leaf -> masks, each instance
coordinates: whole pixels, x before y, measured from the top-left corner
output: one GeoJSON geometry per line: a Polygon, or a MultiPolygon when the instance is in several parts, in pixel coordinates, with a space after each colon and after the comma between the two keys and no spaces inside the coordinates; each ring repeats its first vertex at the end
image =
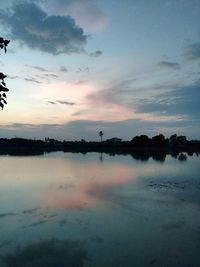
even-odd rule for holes
{"type": "Polygon", "coordinates": [[[3,104],[7,104],[7,101],[6,100],[2,98],[2,101],[5,103],[3,104]]]}
{"type": "Polygon", "coordinates": [[[9,90],[9,89],[1,85],[0,86],[0,92],[8,92],[9,90]]]}
{"type": "Polygon", "coordinates": [[[0,72],[0,79],[2,80],[7,77],[7,76],[0,72]]]}
{"type": "Polygon", "coordinates": [[[9,44],[10,40],[4,40],[4,45],[7,46],[9,44]]]}
{"type": "Polygon", "coordinates": [[[3,111],[4,105],[4,104],[0,102],[0,106],[2,109],[3,111]]]}
{"type": "MultiPolygon", "coordinates": [[[[3,111],[3,109],[5,104],[7,104],[7,101],[4,99],[7,98],[6,93],[4,93],[9,91],[9,90],[6,86],[6,82],[5,84],[4,80],[7,76],[2,73],[1,71],[0,74],[0,92],[4,92],[0,94],[0,106],[3,111]]],[[[0,50],[3,49],[4,49],[5,53],[7,52],[7,47],[10,42],[10,40],[4,40],[4,38],[0,37],[0,50]]]]}

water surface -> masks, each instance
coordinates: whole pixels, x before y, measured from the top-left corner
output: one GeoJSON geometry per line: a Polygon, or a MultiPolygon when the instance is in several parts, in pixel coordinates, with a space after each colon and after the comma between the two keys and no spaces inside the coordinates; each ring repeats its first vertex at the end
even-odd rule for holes
{"type": "Polygon", "coordinates": [[[0,246],[1,266],[66,267],[76,267],[80,266],[93,267],[144,266],[197,267],[200,260],[200,183],[199,168],[200,159],[196,156],[188,157],[186,161],[182,162],[168,155],[163,163],[152,159],[144,161],[136,160],[130,156],[110,156],[105,154],[91,153],[86,154],[58,153],[52,153],[44,156],[15,157],[9,156],[0,156],[1,173],[0,186],[0,246]]]}

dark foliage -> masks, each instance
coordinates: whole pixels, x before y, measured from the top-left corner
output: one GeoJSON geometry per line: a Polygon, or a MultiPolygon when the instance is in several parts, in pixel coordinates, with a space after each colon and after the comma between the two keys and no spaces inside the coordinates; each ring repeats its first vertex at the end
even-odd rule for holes
{"type": "MultiPolygon", "coordinates": [[[[6,86],[6,84],[4,80],[6,78],[6,74],[5,76],[4,74],[0,72],[0,106],[3,111],[3,109],[5,104],[7,104],[6,97],[7,99],[7,95],[6,94],[9,90],[6,86]]],[[[0,49],[3,49],[5,52],[6,54],[7,50],[7,45],[8,45],[10,41],[8,40],[4,40],[1,36],[0,38],[0,49]]]]}
{"type": "Polygon", "coordinates": [[[136,136],[132,139],[131,143],[132,141],[132,145],[137,146],[149,146],[151,142],[151,140],[148,136],[144,135],[139,135],[141,136],[136,136]]]}
{"type": "Polygon", "coordinates": [[[159,147],[161,146],[165,146],[167,141],[166,139],[165,141],[165,137],[161,134],[158,135],[153,137],[152,138],[152,144],[159,147]]]}

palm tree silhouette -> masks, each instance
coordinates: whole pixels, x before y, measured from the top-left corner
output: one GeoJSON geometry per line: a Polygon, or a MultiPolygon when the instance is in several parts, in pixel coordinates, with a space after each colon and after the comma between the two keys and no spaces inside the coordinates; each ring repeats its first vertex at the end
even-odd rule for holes
{"type": "Polygon", "coordinates": [[[102,143],[103,132],[101,131],[100,130],[99,135],[102,143]]]}

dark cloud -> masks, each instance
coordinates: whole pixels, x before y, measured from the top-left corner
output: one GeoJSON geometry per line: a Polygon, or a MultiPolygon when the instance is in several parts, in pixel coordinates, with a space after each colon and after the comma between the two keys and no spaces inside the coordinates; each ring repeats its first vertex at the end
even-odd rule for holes
{"type": "Polygon", "coordinates": [[[45,74],[44,76],[49,77],[58,78],[59,76],[55,74],[47,73],[49,74],[45,74]]]}
{"type": "Polygon", "coordinates": [[[171,91],[156,95],[150,99],[141,99],[136,103],[137,107],[137,112],[162,114],[169,115],[176,115],[187,116],[191,118],[199,120],[200,116],[200,80],[189,86],[185,86],[174,88],[171,91]]]}
{"type": "Polygon", "coordinates": [[[51,101],[47,101],[47,103],[54,105],[57,104],[55,102],[51,101]]]}
{"type": "Polygon", "coordinates": [[[75,105],[75,103],[73,102],[65,101],[57,100],[58,103],[64,105],[75,105]]]}
{"type": "Polygon", "coordinates": [[[9,13],[2,10],[0,12],[0,21],[10,29],[11,38],[17,40],[31,48],[52,54],[57,55],[63,53],[69,54],[72,53],[79,53],[84,52],[84,47],[87,41],[88,37],[84,34],[83,29],[76,25],[74,19],[69,16],[50,16],[38,6],[35,3],[26,2],[13,6],[13,8],[9,13]]]}
{"type": "MultiPolygon", "coordinates": [[[[172,99],[173,96],[179,98],[180,103],[176,102],[178,112],[178,106],[180,109],[181,102],[184,103],[183,114],[185,115],[188,109],[186,102],[190,102],[191,110],[195,109],[192,103],[194,99],[194,104],[198,99],[198,90],[195,82],[195,86],[191,85],[191,96],[190,93],[190,89],[186,90],[186,86],[176,83],[154,84],[142,86],[137,84],[137,79],[133,78],[128,78],[112,84],[111,86],[105,89],[88,95],[87,98],[91,103],[93,105],[102,105],[102,103],[105,105],[116,104],[133,109],[134,112],[141,113],[157,113],[152,110],[157,107],[158,111],[160,106],[160,111],[159,115],[167,115],[168,113],[164,107],[164,105],[170,107],[169,101],[171,100],[171,107],[174,101],[172,99]],[[145,97],[146,92],[152,92],[150,96],[148,93],[148,98],[145,97]],[[159,92],[163,92],[162,94],[159,92]],[[186,92],[188,93],[186,96],[186,92]]],[[[182,114],[175,112],[176,107],[174,103],[173,112],[171,112],[171,115],[182,114]]]]}
{"type": "Polygon", "coordinates": [[[185,56],[190,60],[196,60],[200,59],[200,43],[192,43],[194,44],[190,44],[187,48],[185,54],[185,56]]]}
{"type": "Polygon", "coordinates": [[[38,75],[35,76],[38,77],[38,78],[46,81],[50,81],[52,77],[53,80],[54,79],[56,78],[56,80],[59,76],[55,74],[49,73],[42,73],[38,75]]]}
{"type": "Polygon", "coordinates": [[[53,105],[58,104],[64,105],[71,106],[76,104],[73,102],[58,100],[54,101],[48,101],[46,102],[53,105]]]}
{"type": "Polygon", "coordinates": [[[48,72],[48,70],[42,67],[38,66],[28,66],[32,68],[33,68],[42,72],[48,72]]]}
{"type": "MultiPolygon", "coordinates": [[[[109,88],[88,95],[88,99],[93,106],[100,106],[105,105],[109,106],[113,104],[118,104],[133,110],[134,113],[142,114],[152,114],[156,116],[158,120],[163,116],[170,121],[176,117],[184,121],[186,128],[187,123],[189,126],[191,122],[195,122],[194,124],[199,125],[200,119],[200,80],[195,82],[190,85],[172,84],[165,84],[161,85],[157,84],[148,86],[141,87],[134,83],[134,79],[126,79],[114,84],[109,88]],[[145,94],[148,90],[153,93],[147,97],[145,97],[145,94]]],[[[165,128],[163,124],[164,129],[168,128],[167,123],[165,128]]],[[[152,127],[156,123],[152,122],[152,127]]],[[[72,114],[75,116],[77,114],[72,114]]]]}
{"type": "Polygon", "coordinates": [[[39,84],[43,83],[34,78],[24,78],[25,81],[31,82],[39,84]]]}
{"type": "Polygon", "coordinates": [[[157,66],[162,68],[166,68],[178,70],[182,67],[179,66],[181,65],[175,62],[161,61],[157,63],[157,66]]]}
{"type": "Polygon", "coordinates": [[[98,57],[102,55],[104,53],[102,51],[98,50],[89,54],[91,57],[98,57]]]}

